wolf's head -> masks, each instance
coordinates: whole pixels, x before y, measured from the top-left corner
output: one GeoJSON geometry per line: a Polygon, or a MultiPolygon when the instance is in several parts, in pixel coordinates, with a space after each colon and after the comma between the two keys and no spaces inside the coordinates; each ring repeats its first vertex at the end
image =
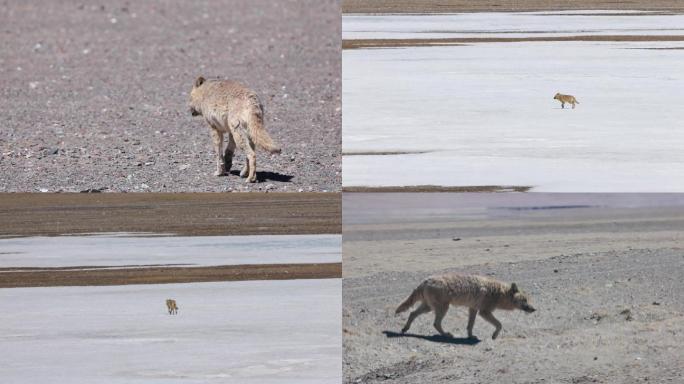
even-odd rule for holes
{"type": "Polygon", "coordinates": [[[553,99],[558,99],[562,96],[561,95],[560,93],[556,93],[553,99]]]}
{"type": "Polygon", "coordinates": [[[190,93],[189,106],[190,112],[192,116],[196,116],[201,115],[200,100],[200,95],[201,91],[199,91],[200,87],[206,82],[205,77],[199,76],[196,80],[190,93]]]}
{"type": "Polygon", "coordinates": [[[510,298],[511,296],[511,301],[514,307],[522,310],[528,313],[533,313],[536,309],[529,304],[529,299],[527,295],[518,289],[516,283],[512,283],[509,292],[510,298]]]}

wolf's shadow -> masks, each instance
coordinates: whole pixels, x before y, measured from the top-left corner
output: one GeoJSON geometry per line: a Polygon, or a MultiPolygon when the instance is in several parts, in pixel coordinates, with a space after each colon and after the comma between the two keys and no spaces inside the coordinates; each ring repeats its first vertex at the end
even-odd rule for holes
{"type": "Polygon", "coordinates": [[[382,331],[388,338],[405,337],[410,337],[422,339],[433,342],[442,343],[461,345],[475,345],[482,341],[475,337],[471,338],[453,338],[447,337],[440,335],[431,335],[429,336],[412,334],[408,333],[399,333],[391,331],[382,331]]]}
{"type": "MultiPolygon", "coordinates": [[[[257,171],[256,173],[257,181],[261,182],[268,181],[286,182],[290,182],[294,175],[287,175],[275,172],[265,171],[257,171]]],[[[230,173],[232,175],[239,176],[240,172],[239,170],[231,170],[230,173]]]]}

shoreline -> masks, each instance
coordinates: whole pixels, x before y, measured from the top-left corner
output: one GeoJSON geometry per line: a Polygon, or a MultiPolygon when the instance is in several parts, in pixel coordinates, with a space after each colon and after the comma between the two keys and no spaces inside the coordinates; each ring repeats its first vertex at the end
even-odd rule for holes
{"type": "Polygon", "coordinates": [[[308,264],[291,264],[231,265],[200,267],[162,267],[105,269],[101,268],[84,270],[64,269],[60,267],[52,268],[42,268],[38,271],[28,271],[24,269],[20,271],[0,271],[0,288],[56,287],[61,286],[101,286],[122,285],[188,283],[230,281],[266,280],[321,279],[342,278],[342,263],[310,263],[308,264]]]}
{"type": "Polygon", "coordinates": [[[435,46],[459,46],[482,43],[506,43],[529,42],[568,42],[572,41],[585,42],[679,42],[684,41],[684,35],[577,35],[573,36],[518,37],[511,38],[499,37],[463,38],[390,39],[347,39],[342,41],[342,50],[378,48],[428,47],[435,46]]]}
{"type": "Polygon", "coordinates": [[[684,4],[675,0],[655,0],[651,1],[641,0],[628,1],[586,0],[567,1],[553,0],[485,0],[476,2],[465,0],[446,0],[442,1],[430,0],[419,0],[415,1],[405,0],[400,1],[384,0],[342,0],[342,14],[366,13],[384,13],[463,13],[486,12],[529,12],[586,10],[597,11],[601,10],[610,11],[625,10],[667,12],[684,12],[684,4]]]}
{"type": "Polygon", "coordinates": [[[68,234],[86,234],[116,232],[193,236],[240,235],[327,234],[341,234],[341,193],[270,193],[266,194],[240,193],[233,194],[211,193],[154,193],[88,194],[18,193],[4,195],[0,202],[0,237],[53,236],[68,234]]]}

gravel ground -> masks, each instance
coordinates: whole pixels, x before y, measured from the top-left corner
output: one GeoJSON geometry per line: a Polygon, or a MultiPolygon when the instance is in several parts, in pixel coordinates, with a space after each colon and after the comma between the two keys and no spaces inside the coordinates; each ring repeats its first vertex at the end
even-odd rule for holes
{"type": "Polygon", "coordinates": [[[677,195],[592,194],[437,194],[426,200],[426,194],[344,194],[343,199],[343,280],[344,380],[348,383],[598,383],[683,382],[682,344],[684,340],[684,254],[681,233],[683,202],[677,195]],[[497,341],[490,338],[494,328],[480,318],[475,323],[476,342],[466,339],[467,310],[452,307],[444,320],[444,329],[455,334],[455,339],[440,338],[432,326],[433,314],[419,316],[406,336],[397,335],[406,320],[407,312],[395,317],[394,308],[427,276],[447,271],[489,275],[507,282],[515,282],[531,296],[536,313],[495,311],[504,328],[497,341]]]}
{"type": "MultiPolygon", "coordinates": [[[[0,130],[0,191],[80,191],[92,189],[106,191],[340,191],[341,182],[341,104],[340,3],[333,0],[267,1],[233,0],[221,5],[209,1],[194,2],[172,1],[142,3],[126,1],[92,3],[64,0],[43,2],[35,1],[19,2],[1,1],[0,18],[3,44],[0,48],[0,109],[4,118],[0,130]],[[192,118],[187,107],[188,93],[197,75],[238,79],[257,91],[266,107],[266,128],[284,151],[278,156],[259,152],[257,161],[259,184],[247,185],[237,176],[213,177],[214,163],[208,126],[199,118],[192,118]]],[[[235,171],[245,163],[240,151],[233,166],[235,171]]]]}

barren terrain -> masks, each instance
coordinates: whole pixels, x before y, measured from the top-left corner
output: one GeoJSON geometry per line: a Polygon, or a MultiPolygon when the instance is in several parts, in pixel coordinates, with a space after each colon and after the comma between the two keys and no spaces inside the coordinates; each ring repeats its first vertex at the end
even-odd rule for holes
{"type": "Polygon", "coordinates": [[[681,344],[684,340],[684,302],[681,295],[684,266],[682,224],[684,201],[676,195],[529,194],[347,194],[344,198],[343,290],[344,376],[346,383],[392,382],[471,383],[509,382],[514,383],[564,383],[681,382],[682,376],[681,344]],[[427,275],[449,271],[486,275],[517,284],[531,296],[536,313],[498,311],[494,314],[505,326],[498,340],[490,340],[494,328],[479,318],[475,324],[476,340],[466,339],[467,310],[451,308],[445,319],[445,329],[456,335],[454,339],[439,337],[432,326],[433,314],[420,316],[406,336],[399,333],[407,315],[394,316],[394,309],[427,275]]]}
{"type": "Polygon", "coordinates": [[[222,4],[206,1],[133,2],[121,0],[97,3],[64,0],[46,1],[1,2],[0,21],[3,44],[0,49],[0,109],[4,118],[0,131],[0,191],[24,192],[97,190],[110,192],[133,191],[173,192],[268,191],[339,191],[341,183],[341,103],[340,6],[338,0],[258,2],[239,0],[222,4]],[[284,151],[279,155],[257,152],[257,184],[246,184],[234,173],[244,165],[244,153],[237,151],[232,175],[214,177],[215,164],[208,125],[201,119],[190,116],[187,101],[193,82],[198,75],[239,80],[256,91],[265,107],[267,130],[284,151]]]}

